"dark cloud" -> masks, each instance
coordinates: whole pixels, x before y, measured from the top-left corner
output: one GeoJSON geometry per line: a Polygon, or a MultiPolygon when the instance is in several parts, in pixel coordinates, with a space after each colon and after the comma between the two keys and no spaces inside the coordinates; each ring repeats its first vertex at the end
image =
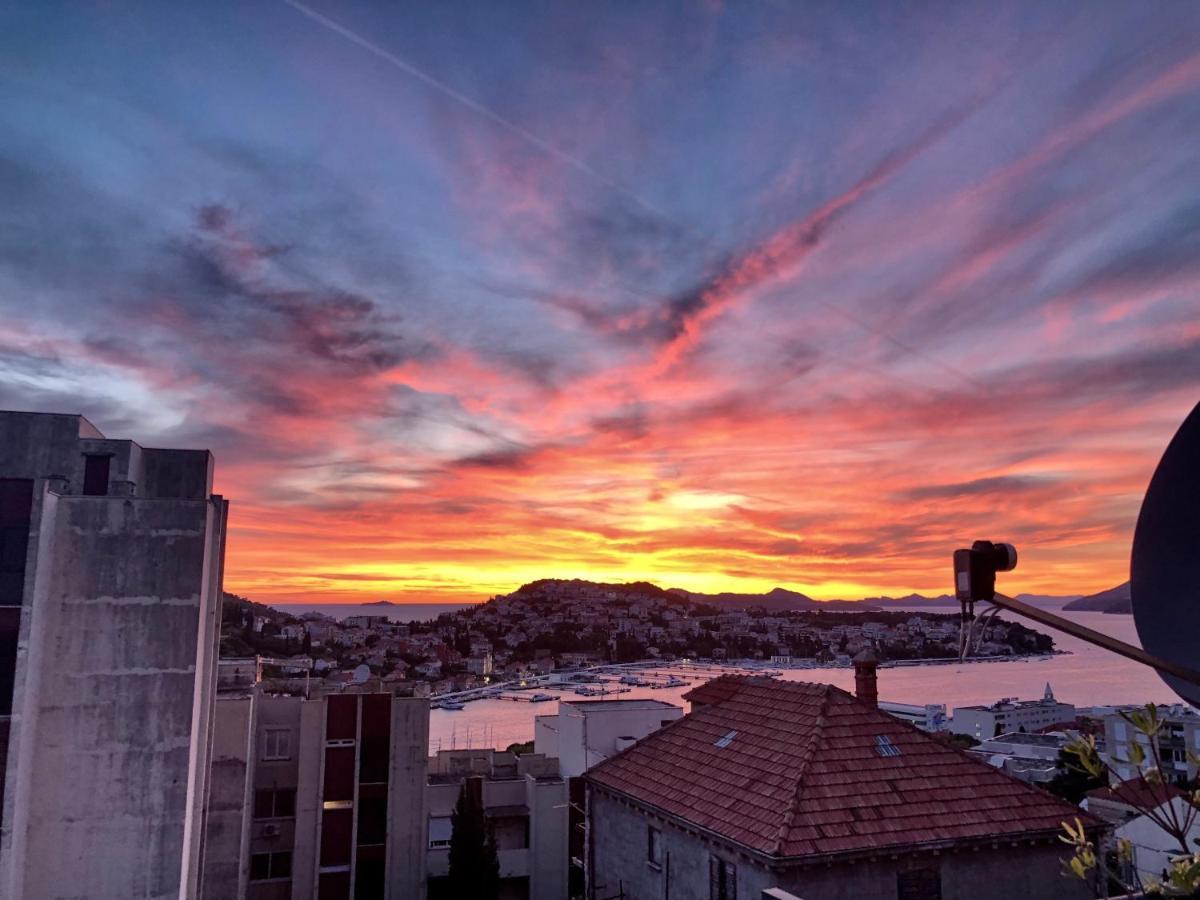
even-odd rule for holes
{"type": "Polygon", "coordinates": [[[899,493],[898,500],[953,499],[967,497],[979,497],[995,495],[1010,495],[1041,491],[1056,484],[1058,480],[1041,477],[1007,476],[997,476],[953,484],[933,484],[912,488],[899,493]]]}

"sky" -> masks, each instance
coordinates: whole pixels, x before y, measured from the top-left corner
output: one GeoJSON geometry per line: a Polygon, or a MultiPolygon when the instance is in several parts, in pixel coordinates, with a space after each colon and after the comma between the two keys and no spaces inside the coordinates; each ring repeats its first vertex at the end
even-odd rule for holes
{"type": "Polygon", "coordinates": [[[952,550],[978,538],[1013,541],[1022,560],[1000,583],[1011,592],[1083,594],[1123,582],[1140,499],[1162,450],[1200,392],[1200,3],[1093,3],[410,3],[307,0],[192,4],[44,1],[0,5],[0,408],[84,413],[108,436],[215,452],[217,489],[232,501],[225,587],[268,603],[479,600],[541,577],[641,580],[699,591],[796,589],[822,599],[950,590],[952,550]]]}

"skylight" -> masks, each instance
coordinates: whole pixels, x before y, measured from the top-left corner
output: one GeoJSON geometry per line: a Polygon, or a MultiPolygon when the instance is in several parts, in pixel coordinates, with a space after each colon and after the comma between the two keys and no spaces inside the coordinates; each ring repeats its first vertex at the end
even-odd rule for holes
{"type": "Polygon", "coordinates": [[[714,747],[723,748],[728,747],[738,733],[735,729],[729,732],[714,742],[714,747]]]}
{"type": "Polygon", "coordinates": [[[884,735],[878,735],[875,737],[876,751],[881,757],[893,757],[900,756],[901,752],[900,748],[893,744],[888,736],[884,735]]]}

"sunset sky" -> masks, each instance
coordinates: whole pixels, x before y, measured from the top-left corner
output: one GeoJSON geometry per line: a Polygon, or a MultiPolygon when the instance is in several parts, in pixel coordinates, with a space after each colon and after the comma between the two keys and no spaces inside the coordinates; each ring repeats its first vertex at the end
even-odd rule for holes
{"type": "Polygon", "coordinates": [[[1169,437],[1200,396],[1200,3],[635,3],[95,2],[0,10],[0,408],[85,413],[104,433],[153,446],[209,447],[217,456],[217,489],[232,500],[226,588],[264,601],[475,600],[541,577],[641,580],[697,590],[797,589],[823,599],[950,589],[950,552],[978,537],[1014,541],[1021,566],[1002,583],[1013,592],[1086,593],[1124,581],[1139,499],[1169,437]]]}

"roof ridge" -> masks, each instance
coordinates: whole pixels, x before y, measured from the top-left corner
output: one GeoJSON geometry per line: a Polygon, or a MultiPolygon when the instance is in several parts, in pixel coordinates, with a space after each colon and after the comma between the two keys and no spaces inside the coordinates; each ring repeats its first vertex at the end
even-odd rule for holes
{"type": "Polygon", "coordinates": [[[838,690],[835,686],[826,684],[820,709],[815,719],[813,730],[804,748],[799,772],[796,778],[791,800],[783,820],[772,844],[771,854],[778,856],[782,854],[782,850],[795,820],[799,813],[800,795],[808,765],[814,757],[817,744],[824,733],[824,728],[827,721],[827,711],[833,692],[838,690]]]}

